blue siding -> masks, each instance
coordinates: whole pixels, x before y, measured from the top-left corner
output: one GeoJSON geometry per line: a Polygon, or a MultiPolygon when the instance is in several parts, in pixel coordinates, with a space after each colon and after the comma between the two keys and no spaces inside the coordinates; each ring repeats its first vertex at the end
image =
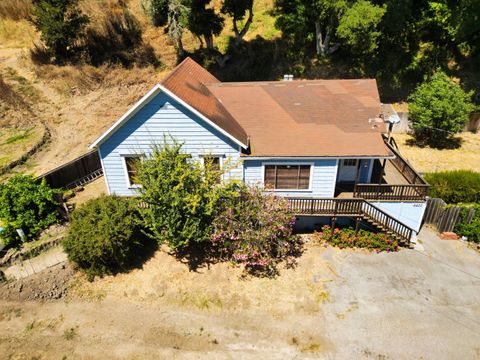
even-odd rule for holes
{"type": "MultiPolygon", "coordinates": [[[[163,144],[164,135],[170,135],[177,140],[184,143],[183,150],[198,159],[200,155],[214,154],[219,155],[224,155],[224,162],[227,158],[232,163],[239,163],[239,146],[178,103],[161,92],[106,140],[100,146],[100,155],[103,162],[106,178],[110,193],[128,196],[135,195],[136,190],[128,188],[122,155],[133,154],[150,154],[153,144],[163,144]]],[[[229,172],[226,177],[242,179],[242,170],[239,166],[229,172]]],[[[166,141],[171,141],[168,136],[166,141]]]]}
{"type": "Polygon", "coordinates": [[[275,193],[283,196],[312,197],[333,197],[334,195],[337,172],[337,159],[327,159],[325,160],[277,160],[273,161],[245,160],[243,166],[245,183],[263,186],[264,180],[263,165],[264,163],[273,164],[284,164],[293,163],[312,164],[313,166],[311,177],[311,189],[308,191],[305,190],[275,191],[275,193]]]}

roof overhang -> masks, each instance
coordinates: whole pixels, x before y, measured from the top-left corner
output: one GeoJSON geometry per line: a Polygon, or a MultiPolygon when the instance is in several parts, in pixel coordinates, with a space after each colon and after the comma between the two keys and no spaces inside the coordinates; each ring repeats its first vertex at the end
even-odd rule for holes
{"type": "Polygon", "coordinates": [[[354,155],[350,156],[252,156],[244,155],[240,158],[243,160],[314,160],[349,159],[393,159],[397,157],[395,155],[383,156],[371,156],[367,155],[363,156],[354,155]]]}
{"type": "Polygon", "coordinates": [[[165,87],[161,84],[157,84],[132,107],[118,120],[106,131],[89,146],[89,150],[96,148],[106,140],[118,129],[130,119],[158,94],[162,92],[179,103],[204,121],[209,125],[246,150],[249,144],[245,144],[224,130],[197,110],[165,87]]]}

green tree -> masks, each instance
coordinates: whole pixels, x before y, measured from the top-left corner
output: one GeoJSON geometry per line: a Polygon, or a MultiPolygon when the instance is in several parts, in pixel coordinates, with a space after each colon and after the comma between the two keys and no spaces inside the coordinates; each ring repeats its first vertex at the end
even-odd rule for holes
{"type": "Polygon", "coordinates": [[[148,234],[160,243],[167,243],[174,251],[208,240],[213,218],[218,210],[219,199],[227,195],[229,191],[227,187],[218,184],[218,179],[222,171],[207,162],[205,167],[192,160],[189,155],[182,152],[182,145],[176,142],[170,145],[165,142],[162,146],[154,146],[152,155],[138,162],[138,179],[141,185],[139,192],[143,201],[149,206],[141,211],[148,234]]]}
{"type": "Polygon", "coordinates": [[[41,38],[50,54],[57,61],[63,61],[75,54],[77,40],[82,37],[86,26],[89,21],[88,17],[82,14],[77,7],[77,0],[35,0],[33,8],[33,22],[37,30],[41,32],[41,38]]]}
{"type": "Polygon", "coordinates": [[[154,26],[162,27],[166,25],[168,21],[168,9],[170,0],[142,0],[142,6],[145,12],[154,26]]]}
{"type": "Polygon", "coordinates": [[[362,47],[364,42],[368,43],[367,49],[376,48],[376,41],[380,34],[377,26],[385,10],[379,6],[373,5],[370,1],[362,0],[357,1],[349,0],[275,0],[275,7],[277,15],[276,25],[286,37],[292,40],[296,47],[308,46],[314,42],[317,55],[325,56],[333,53],[344,43],[356,48],[362,47]]]}
{"type": "Polygon", "coordinates": [[[438,71],[429,79],[417,87],[415,91],[409,96],[409,115],[412,127],[418,140],[426,140],[433,144],[440,140],[445,140],[449,138],[454,134],[462,131],[474,107],[471,101],[472,92],[465,92],[460,85],[451,80],[444,72],[438,71]]]}
{"type": "Polygon", "coordinates": [[[386,6],[381,7],[373,5],[368,1],[364,0],[359,0],[346,10],[344,14],[341,18],[336,32],[338,37],[344,40],[345,44],[351,47],[354,53],[361,54],[372,54],[377,48],[378,44],[378,40],[381,34],[378,26],[386,11],[386,6]]]}
{"type": "Polygon", "coordinates": [[[142,5],[149,16],[154,26],[165,27],[168,34],[174,43],[177,50],[177,54],[180,58],[184,56],[183,37],[183,33],[188,21],[188,15],[190,11],[187,0],[145,0],[142,5]]]}
{"type": "Polygon", "coordinates": [[[35,237],[42,230],[55,223],[59,220],[60,216],[57,210],[58,203],[55,198],[56,191],[52,189],[46,184],[45,180],[38,182],[32,176],[20,175],[15,175],[6,182],[0,185],[0,223],[5,230],[2,232],[2,236],[8,245],[20,241],[15,229],[22,229],[29,240],[35,237]]]}
{"type": "Polygon", "coordinates": [[[214,47],[213,37],[220,34],[224,25],[224,19],[215,12],[214,8],[210,7],[206,7],[210,5],[211,0],[190,0],[190,11],[188,15],[188,29],[197,36],[204,39],[208,49],[213,49],[214,47]]]}
{"type": "Polygon", "coordinates": [[[223,5],[221,9],[222,13],[230,15],[232,19],[233,30],[235,35],[235,44],[238,46],[248,31],[253,21],[254,12],[253,11],[254,0],[224,0],[223,5]],[[246,16],[246,20],[241,28],[239,28],[239,24],[241,25],[245,18],[246,16]]]}

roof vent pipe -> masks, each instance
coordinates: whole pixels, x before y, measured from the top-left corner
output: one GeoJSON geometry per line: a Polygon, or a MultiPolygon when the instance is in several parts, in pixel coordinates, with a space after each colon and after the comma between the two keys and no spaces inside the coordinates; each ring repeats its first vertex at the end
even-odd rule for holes
{"type": "Polygon", "coordinates": [[[284,81],[292,81],[293,79],[293,75],[289,74],[285,74],[283,78],[284,81]]]}

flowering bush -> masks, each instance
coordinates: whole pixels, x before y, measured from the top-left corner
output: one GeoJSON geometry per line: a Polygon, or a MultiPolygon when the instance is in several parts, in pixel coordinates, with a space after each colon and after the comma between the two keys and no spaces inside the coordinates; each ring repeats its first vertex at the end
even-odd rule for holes
{"type": "Polygon", "coordinates": [[[350,228],[342,229],[335,228],[332,235],[332,228],[327,225],[322,227],[322,232],[316,232],[314,235],[315,240],[321,242],[325,242],[340,248],[366,248],[370,250],[375,250],[378,252],[385,251],[389,252],[398,251],[398,242],[387,235],[383,233],[376,233],[360,229],[356,235],[354,230],[350,228]]]}
{"type": "Polygon", "coordinates": [[[264,195],[260,188],[243,186],[238,189],[238,197],[226,204],[224,208],[215,219],[213,223],[213,232],[211,239],[213,246],[225,257],[237,263],[245,265],[247,272],[263,272],[270,275],[276,273],[276,264],[282,260],[290,260],[292,255],[300,251],[301,245],[301,239],[291,232],[296,219],[290,211],[286,200],[272,195],[264,195]]]}

